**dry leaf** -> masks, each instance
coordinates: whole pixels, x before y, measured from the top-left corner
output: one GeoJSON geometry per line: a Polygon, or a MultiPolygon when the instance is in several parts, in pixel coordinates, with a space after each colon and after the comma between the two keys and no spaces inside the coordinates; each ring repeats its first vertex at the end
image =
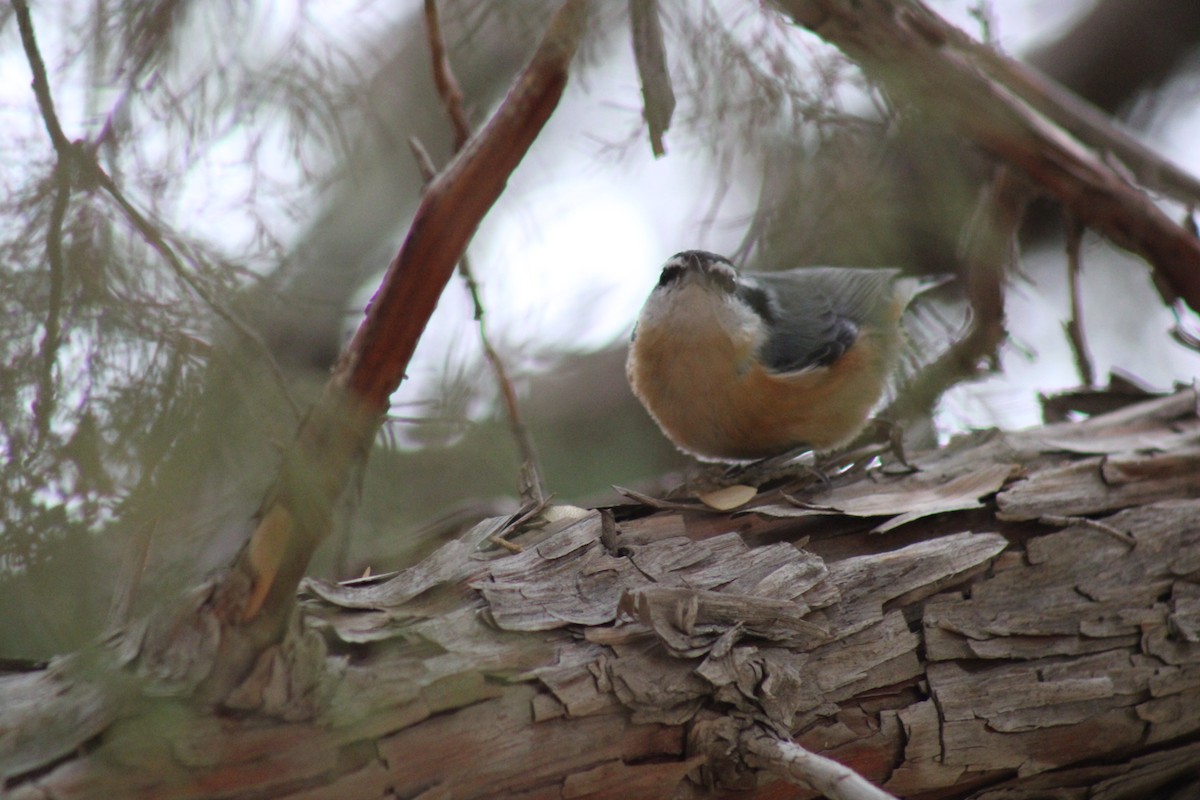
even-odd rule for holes
{"type": "Polygon", "coordinates": [[[734,485],[699,494],[698,499],[711,508],[720,511],[729,511],[743,506],[757,495],[757,488],[746,485],[734,485]]]}
{"type": "Polygon", "coordinates": [[[548,505],[542,512],[542,519],[547,523],[552,523],[565,520],[568,521],[576,521],[585,517],[592,513],[589,509],[585,509],[577,506],[563,504],[548,505]]]}

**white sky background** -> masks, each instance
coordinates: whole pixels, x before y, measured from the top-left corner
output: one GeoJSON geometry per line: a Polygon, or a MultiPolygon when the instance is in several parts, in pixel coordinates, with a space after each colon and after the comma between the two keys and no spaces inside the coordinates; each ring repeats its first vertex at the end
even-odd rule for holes
{"type": "MultiPolygon", "coordinates": [[[[694,247],[731,252],[744,233],[732,222],[748,209],[753,197],[727,196],[713,227],[701,225],[713,198],[713,170],[679,133],[667,134],[668,157],[654,160],[644,135],[619,153],[597,141],[625,142],[640,119],[640,91],[629,46],[602,70],[591,69],[585,87],[573,80],[561,105],[478,234],[470,250],[480,276],[493,339],[529,355],[541,350],[594,349],[626,337],[663,260],[673,252],[694,247]]],[[[1014,293],[1009,315],[1018,346],[1006,351],[1003,377],[957,390],[947,403],[945,424],[1014,427],[1036,424],[1041,417],[1035,394],[1072,386],[1078,382],[1061,325],[1067,310],[1062,253],[1025,254],[1027,272],[1037,276],[1038,286],[1020,285],[1014,293]],[[1037,350],[1034,360],[1021,355],[1021,347],[1037,350]]],[[[1160,389],[1200,373],[1200,357],[1165,339],[1171,314],[1161,309],[1142,263],[1116,255],[1093,239],[1085,251],[1085,320],[1099,377],[1120,366],[1160,389]],[[1113,290],[1143,317],[1115,313],[1104,296],[1113,290]]],[[[226,243],[227,252],[239,253],[252,230],[242,211],[250,180],[244,164],[246,130],[234,129],[208,150],[183,157],[163,141],[164,161],[177,164],[186,193],[170,217],[190,234],[226,243]]],[[[282,43],[299,7],[322,24],[325,34],[349,48],[383,26],[379,13],[412,13],[420,3],[276,2],[262,4],[255,29],[239,36],[266,59],[282,43]]],[[[479,353],[465,291],[455,282],[448,288],[395,403],[402,404],[427,393],[430,381],[450,362],[473,363],[479,353]]],[[[999,45],[1014,55],[1055,36],[1092,3],[1088,0],[1005,0],[993,3],[999,45]]],[[[82,75],[53,72],[64,44],[62,23],[76,3],[35,3],[34,18],[59,112],[71,138],[97,130],[83,105],[82,75]]],[[[48,148],[29,87],[29,74],[11,19],[0,55],[0,125],[7,126],[6,139],[31,141],[48,148]]],[[[1200,105],[1193,85],[1187,111],[1164,117],[1148,134],[1146,141],[1195,174],[1200,173],[1200,105]]],[[[264,147],[261,168],[304,198],[304,185],[283,147],[264,147]]],[[[974,0],[933,0],[932,7],[974,35],[980,27],[968,12],[974,0]]],[[[283,206],[264,205],[267,217],[278,230],[298,234],[306,223],[283,206]]]]}

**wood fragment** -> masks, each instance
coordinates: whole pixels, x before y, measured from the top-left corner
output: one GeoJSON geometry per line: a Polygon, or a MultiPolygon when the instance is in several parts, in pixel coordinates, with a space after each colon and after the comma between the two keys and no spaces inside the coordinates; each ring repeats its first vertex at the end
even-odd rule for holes
{"type": "Polygon", "coordinates": [[[1043,471],[997,494],[1000,520],[1032,520],[1046,515],[1083,516],[1174,498],[1200,496],[1200,488],[1191,477],[1200,464],[1200,449],[1162,455],[1094,458],[1043,471]]]}
{"type": "Polygon", "coordinates": [[[510,517],[495,517],[481,522],[460,537],[447,543],[421,562],[380,583],[364,585],[341,583],[337,584],[317,579],[305,579],[302,589],[315,595],[328,603],[347,609],[371,609],[384,610],[402,605],[434,587],[453,581],[468,580],[475,572],[482,572],[485,565],[469,560],[482,542],[488,540],[508,523],[510,517]]]}
{"type": "Polygon", "coordinates": [[[656,509],[684,511],[701,511],[712,510],[708,506],[698,503],[689,503],[656,498],[633,489],[614,485],[614,490],[628,498],[656,509]]]}

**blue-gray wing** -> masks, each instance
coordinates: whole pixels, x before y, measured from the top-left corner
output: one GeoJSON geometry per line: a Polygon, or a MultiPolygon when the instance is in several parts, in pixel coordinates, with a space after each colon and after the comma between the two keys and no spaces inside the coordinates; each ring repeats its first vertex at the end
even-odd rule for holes
{"type": "Polygon", "coordinates": [[[894,283],[900,270],[824,267],[811,267],[771,273],[746,273],[738,290],[740,296],[767,320],[771,334],[761,347],[759,357],[770,370],[782,373],[799,371],[832,364],[854,345],[863,327],[886,326],[893,322],[895,296],[894,283]]]}

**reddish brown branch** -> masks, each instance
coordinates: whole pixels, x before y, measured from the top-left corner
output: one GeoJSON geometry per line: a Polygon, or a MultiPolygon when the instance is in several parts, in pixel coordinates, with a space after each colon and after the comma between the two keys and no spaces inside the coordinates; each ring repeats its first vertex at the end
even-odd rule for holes
{"type": "Polygon", "coordinates": [[[302,426],[286,458],[276,490],[264,503],[259,524],[217,597],[218,610],[225,620],[252,624],[243,635],[250,642],[235,653],[233,644],[227,654],[223,672],[236,674],[266,644],[278,638],[294,601],[294,591],[315,548],[327,534],[330,514],[352,471],[363,462],[393,392],[397,388],[438,299],[482,217],[500,195],[508,179],[558,103],[582,29],[584,0],[568,0],[556,15],[532,59],[487,125],[471,140],[448,168],[430,183],[417,210],[405,242],[392,261],[358,331],[340,359],[322,397],[302,426]]]}
{"type": "Polygon", "coordinates": [[[1190,205],[1200,200],[1200,180],[1141,143],[1117,121],[1027,64],[1005,57],[996,51],[975,43],[963,35],[963,46],[978,55],[988,72],[1040,112],[1097,151],[1112,153],[1127,167],[1142,185],[1170,196],[1182,203],[1190,205]]]}
{"type": "MultiPolygon", "coordinates": [[[[1132,185],[1102,159],[982,70],[973,48],[958,46],[966,37],[919,2],[858,4],[843,0],[775,0],[794,20],[841,49],[899,99],[917,103],[1008,163],[1016,166],[1063,204],[1086,226],[1096,229],[1118,245],[1144,257],[1154,267],[1170,290],[1195,310],[1200,310],[1200,240],[1167,217],[1144,192],[1132,185]]],[[[988,64],[994,70],[1003,57],[995,55],[988,64]]]]}
{"type": "MultiPolygon", "coordinates": [[[[484,321],[485,312],[479,288],[468,256],[465,252],[459,263],[459,270],[471,298],[481,344],[485,356],[495,375],[513,436],[522,459],[520,489],[522,500],[537,506],[543,506],[547,498],[545,483],[532,437],[523,418],[516,392],[499,352],[493,346],[484,321]]],[[[428,183],[436,176],[436,168],[426,148],[414,136],[409,142],[423,176],[428,183]]]]}
{"type": "Polygon", "coordinates": [[[575,47],[582,19],[581,0],[570,0],[558,14],[530,63],[487,126],[474,137],[449,167],[430,184],[417,211],[407,239],[390,266],[359,330],[335,369],[334,383],[381,412],[402,378],[415,346],[444,286],[478,224],[503,189],[509,177],[558,102],[567,79],[567,67],[575,47]]]}

